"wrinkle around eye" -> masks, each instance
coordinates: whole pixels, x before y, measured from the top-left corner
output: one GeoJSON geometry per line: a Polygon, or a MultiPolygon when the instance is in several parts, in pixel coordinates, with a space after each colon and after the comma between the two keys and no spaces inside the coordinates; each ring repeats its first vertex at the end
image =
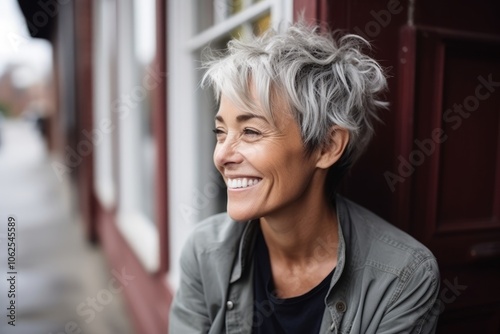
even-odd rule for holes
{"type": "Polygon", "coordinates": [[[245,128],[244,130],[243,128],[243,133],[246,135],[259,136],[263,134],[259,131],[255,129],[249,128],[245,128]]]}
{"type": "Polygon", "coordinates": [[[242,136],[243,136],[245,141],[250,142],[256,141],[263,137],[263,133],[255,129],[249,128],[244,128],[242,132],[242,136]]]}
{"type": "Polygon", "coordinates": [[[226,132],[223,129],[217,128],[213,129],[212,132],[214,132],[217,142],[223,142],[226,136],[227,136],[226,132]]]}

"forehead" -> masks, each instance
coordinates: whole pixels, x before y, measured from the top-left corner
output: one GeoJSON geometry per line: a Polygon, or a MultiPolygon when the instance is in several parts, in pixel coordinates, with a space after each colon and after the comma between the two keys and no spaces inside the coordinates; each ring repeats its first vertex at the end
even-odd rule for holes
{"type": "Polygon", "coordinates": [[[228,117],[231,115],[235,117],[240,114],[246,114],[254,116],[249,118],[258,118],[263,119],[273,126],[277,126],[285,120],[294,119],[290,109],[289,105],[281,95],[275,92],[270,93],[265,97],[259,96],[256,89],[254,88],[245,93],[239,94],[221,93],[219,100],[219,108],[216,116],[228,117]]]}
{"type": "Polygon", "coordinates": [[[254,96],[247,98],[234,97],[226,94],[221,94],[219,104],[219,108],[217,113],[215,117],[216,120],[220,120],[229,117],[233,117],[243,121],[252,118],[257,118],[266,120],[267,122],[271,123],[271,118],[268,112],[266,112],[259,99],[254,96]]]}

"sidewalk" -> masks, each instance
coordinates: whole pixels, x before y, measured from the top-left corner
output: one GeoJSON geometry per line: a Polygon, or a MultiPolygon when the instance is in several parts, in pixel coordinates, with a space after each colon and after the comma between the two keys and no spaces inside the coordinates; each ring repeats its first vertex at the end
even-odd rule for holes
{"type": "Polygon", "coordinates": [[[22,121],[7,120],[0,125],[0,239],[0,334],[47,334],[79,333],[84,334],[133,334],[124,305],[123,296],[115,290],[110,292],[109,283],[112,271],[99,248],[88,244],[84,238],[69,180],[60,183],[50,165],[50,160],[43,142],[33,125],[22,121]],[[16,275],[15,299],[8,296],[10,285],[7,280],[9,270],[7,260],[7,225],[10,214],[16,218],[16,256],[15,265],[16,275]],[[16,314],[15,328],[8,324],[8,304],[15,300],[16,314]]]}

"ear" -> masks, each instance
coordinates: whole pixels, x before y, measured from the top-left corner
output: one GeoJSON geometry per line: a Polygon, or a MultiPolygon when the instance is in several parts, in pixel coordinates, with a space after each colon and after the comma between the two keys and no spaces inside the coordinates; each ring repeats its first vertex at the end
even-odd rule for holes
{"type": "Polygon", "coordinates": [[[349,131],[346,129],[335,125],[330,128],[328,136],[328,142],[321,148],[316,165],[318,168],[325,169],[329,168],[336,162],[340,159],[349,142],[349,131]]]}

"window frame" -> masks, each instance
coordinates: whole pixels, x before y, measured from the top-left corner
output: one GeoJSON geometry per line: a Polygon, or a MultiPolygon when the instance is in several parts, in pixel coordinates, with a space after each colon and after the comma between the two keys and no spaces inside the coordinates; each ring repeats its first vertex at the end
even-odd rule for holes
{"type": "Polygon", "coordinates": [[[139,103],[123,110],[119,108],[120,98],[131,94],[138,85],[143,84],[143,78],[137,74],[137,63],[135,58],[134,39],[129,37],[136,35],[130,22],[134,22],[134,0],[126,0],[117,3],[117,69],[116,73],[117,83],[117,91],[114,100],[109,104],[115,115],[115,125],[118,129],[115,149],[117,156],[118,193],[115,212],[117,229],[139,261],[146,273],[151,275],[164,274],[168,269],[167,191],[166,178],[167,173],[166,154],[166,97],[164,93],[166,89],[166,81],[165,77],[166,67],[166,8],[164,1],[158,0],[154,1],[156,6],[155,41],[156,46],[154,60],[150,65],[155,79],[159,79],[156,86],[151,90],[151,111],[153,140],[155,144],[154,179],[155,186],[154,193],[154,221],[148,218],[134,202],[134,196],[129,196],[139,189],[138,181],[134,174],[138,171],[136,156],[127,151],[132,145],[138,145],[137,140],[138,136],[137,129],[141,104],[139,103]]]}
{"type": "Polygon", "coordinates": [[[171,266],[167,279],[169,284],[175,289],[178,285],[180,273],[179,260],[182,247],[190,232],[202,215],[215,212],[214,189],[225,189],[225,185],[221,185],[217,174],[207,171],[200,177],[200,168],[208,168],[212,165],[211,160],[213,143],[203,138],[214,138],[210,131],[213,121],[208,113],[200,113],[197,109],[209,92],[200,92],[199,83],[199,62],[196,54],[202,49],[212,43],[227,37],[236,28],[259,18],[267,13],[271,13],[271,26],[278,30],[281,24],[287,24],[293,21],[293,0],[262,0],[249,5],[251,0],[243,0],[244,7],[241,11],[218,22],[212,26],[198,33],[195,31],[196,21],[196,0],[168,2],[167,37],[169,42],[168,53],[169,82],[168,87],[168,125],[167,129],[168,141],[169,180],[168,184],[169,202],[169,224],[170,244],[169,255],[171,266]]]}
{"type": "Polygon", "coordinates": [[[114,51],[116,44],[112,37],[115,29],[116,11],[116,0],[98,0],[93,7],[93,17],[96,18],[92,30],[94,47],[92,56],[94,65],[92,79],[93,77],[92,91],[93,99],[92,113],[93,111],[93,130],[94,136],[101,136],[102,143],[94,138],[93,143],[94,154],[93,167],[95,171],[95,176],[93,179],[93,185],[97,199],[105,209],[111,210],[116,206],[117,186],[114,174],[115,163],[112,152],[114,144],[113,132],[108,130],[113,126],[113,116],[109,107],[114,93],[113,89],[114,79],[113,63],[114,51]]]}

